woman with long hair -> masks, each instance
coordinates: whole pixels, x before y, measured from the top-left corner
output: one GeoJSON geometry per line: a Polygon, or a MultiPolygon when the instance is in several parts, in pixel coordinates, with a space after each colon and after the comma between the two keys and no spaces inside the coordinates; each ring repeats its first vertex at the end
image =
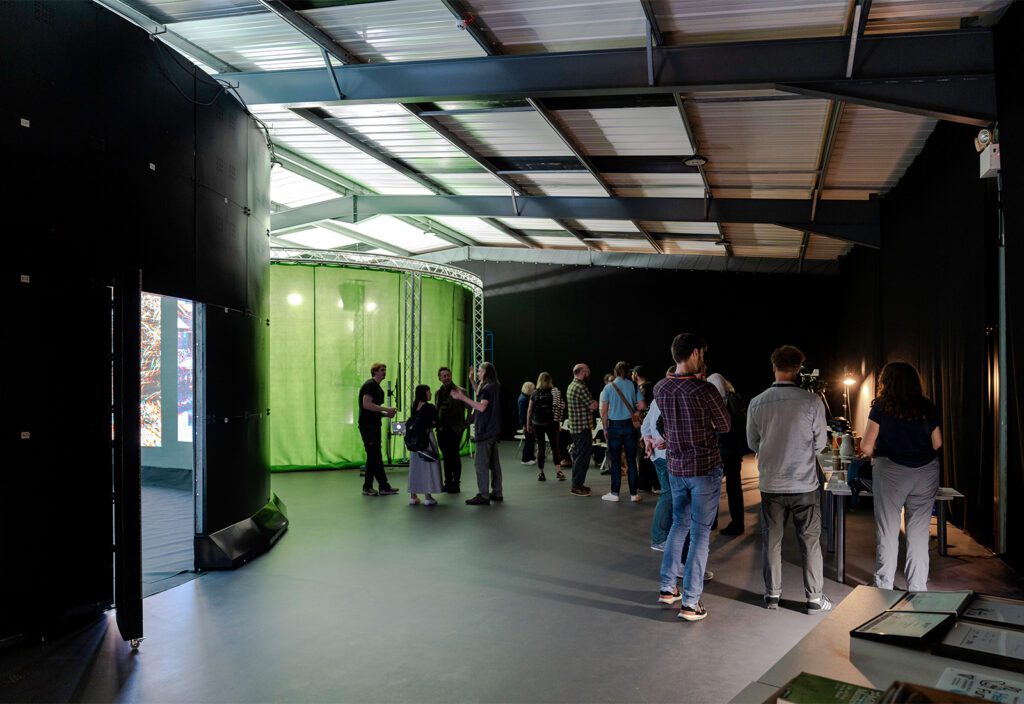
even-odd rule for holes
{"type": "Polygon", "coordinates": [[[528,405],[526,430],[527,434],[533,433],[536,439],[537,453],[538,481],[547,481],[544,471],[545,457],[545,439],[550,439],[553,462],[557,470],[557,478],[561,481],[565,480],[565,474],[560,468],[559,425],[556,419],[556,402],[552,378],[549,372],[541,372],[538,377],[535,389],[528,405]]]}
{"type": "Polygon", "coordinates": [[[500,386],[495,368],[490,362],[482,362],[476,371],[476,376],[479,384],[474,387],[476,394],[475,400],[466,395],[461,389],[456,388],[452,393],[452,398],[464,403],[476,412],[474,417],[476,450],[475,463],[478,486],[477,495],[465,502],[469,505],[482,506],[503,501],[502,475],[497,445],[501,431],[500,420],[500,386]],[[490,479],[490,489],[488,492],[488,479],[490,479]]]}
{"type": "Polygon", "coordinates": [[[410,505],[419,505],[421,501],[416,494],[424,493],[423,505],[432,506],[438,504],[432,494],[442,491],[437,442],[434,433],[438,417],[436,408],[431,402],[431,388],[427,385],[422,384],[415,387],[414,396],[413,415],[416,420],[417,432],[427,439],[427,449],[411,452],[410,457],[409,480],[410,505]]]}
{"type": "Polygon", "coordinates": [[[872,404],[861,447],[862,453],[873,458],[873,489],[876,530],[876,566],[873,585],[880,588],[891,589],[897,565],[901,510],[905,512],[906,538],[906,560],[904,572],[909,591],[926,591],[929,569],[929,530],[933,506],[939,486],[941,473],[938,452],[942,445],[939,413],[933,403],[924,396],[918,372],[910,363],[893,361],[884,367],[879,378],[879,391],[872,404]]]}

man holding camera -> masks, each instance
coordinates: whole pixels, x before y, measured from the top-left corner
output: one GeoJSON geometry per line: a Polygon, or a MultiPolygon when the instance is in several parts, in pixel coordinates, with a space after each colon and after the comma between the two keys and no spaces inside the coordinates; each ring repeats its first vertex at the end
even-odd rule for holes
{"type": "Polygon", "coordinates": [[[386,375],[386,367],[384,363],[376,362],[371,367],[371,378],[366,381],[359,390],[359,413],[358,424],[366,455],[366,468],[362,495],[367,496],[390,495],[398,494],[398,490],[390,486],[384,468],[381,447],[381,419],[395,417],[396,408],[383,406],[384,394],[381,384],[386,375]],[[373,489],[373,483],[376,478],[379,490],[373,489]]]}
{"type": "Polygon", "coordinates": [[[804,584],[807,614],[819,614],[831,610],[833,604],[823,593],[822,557],[820,547],[821,519],[817,455],[827,444],[825,409],[821,398],[802,389],[795,383],[805,358],[799,348],[785,345],[772,352],[771,359],[775,380],[771,387],[753,399],[748,408],[746,432],[748,445],[757,455],[761,496],[762,557],[766,608],[775,610],[780,602],[782,585],[782,540],[787,519],[791,516],[796,529],[803,561],[804,584]]]}

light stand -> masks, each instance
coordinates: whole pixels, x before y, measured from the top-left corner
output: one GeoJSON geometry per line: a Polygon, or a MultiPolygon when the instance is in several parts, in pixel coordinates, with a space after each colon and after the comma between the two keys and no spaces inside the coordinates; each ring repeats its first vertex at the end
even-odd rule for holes
{"type": "MultiPolygon", "coordinates": [[[[386,423],[387,427],[386,434],[386,462],[387,466],[392,466],[392,419],[388,418],[386,423]]],[[[393,392],[391,386],[391,381],[388,379],[386,393],[387,403],[387,407],[392,407],[393,392]]]]}

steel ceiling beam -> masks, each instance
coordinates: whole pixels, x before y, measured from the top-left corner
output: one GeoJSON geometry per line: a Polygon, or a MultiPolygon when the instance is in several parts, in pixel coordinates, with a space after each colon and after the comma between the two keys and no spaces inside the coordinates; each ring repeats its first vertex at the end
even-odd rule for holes
{"type": "MultiPolygon", "coordinates": [[[[283,0],[257,0],[265,8],[280,18],[343,64],[362,64],[363,60],[350,52],[298,12],[289,7],[283,0]]],[[[336,81],[340,79],[340,75],[335,73],[336,81]]]]}
{"type": "Polygon", "coordinates": [[[664,39],[659,27],[651,0],[640,0],[645,17],[654,45],[661,47],[664,43],[664,39]]]}
{"type": "Polygon", "coordinates": [[[327,221],[319,222],[317,226],[328,230],[370,246],[388,251],[394,254],[407,257],[414,256],[414,253],[384,241],[363,234],[328,219],[327,221]]]}
{"type": "MultiPolygon", "coordinates": [[[[561,140],[568,149],[584,167],[605,192],[610,196],[615,196],[614,190],[588,156],[564,127],[558,117],[544,107],[539,101],[528,97],[527,101],[536,111],[561,140]]],[[[633,220],[632,223],[639,233],[642,234],[656,252],[665,253],[662,245],[646,231],[639,221],[633,220]]],[[[565,229],[573,234],[589,247],[596,247],[589,238],[584,238],[566,223],[559,222],[565,229]]]]}
{"type": "Polygon", "coordinates": [[[992,126],[997,117],[994,76],[923,79],[910,85],[901,82],[869,81],[854,79],[823,83],[779,84],[778,89],[811,97],[838,100],[866,106],[903,112],[943,120],[982,127],[992,126]]]}
{"type": "MultiPolygon", "coordinates": [[[[522,187],[507,176],[499,172],[489,159],[485,157],[460,138],[434,117],[424,116],[421,106],[411,104],[401,104],[406,111],[471,159],[481,167],[507,186],[518,195],[523,191],[522,187]]],[[[535,248],[536,244],[522,233],[497,220],[484,218],[488,224],[528,247],[535,248]]]]}
{"type": "Polygon", "coordinates": [[[486,29],[479,17],[472,14],[460,0],[440,0],[457,20],[461,29],[469,33],[473,40],[489,55],[498,53],[496,48],[486,35],[486,29]]]}
{"type": "MultiPolygon", "coordinates": [[[[966,90],[962,85],[990,84],[994,71],[992,31],[986,27],[943,32],[866,36],[859,40],[855,66],[856,82],[845,79],[850,39],[839,37],[662,47],[655,51],[655,82],[649,85],[646,49],[629,49],[351,65],[338,69],[347,102],[432,102],[446,100],[547,98],[553,96],[666,93],[763,88],[826,87],[838,96],[846,82],[865,87],[865,80],[892,89],[873,98],[892,109],[916,108],[934,102],[936,89],[942,95],[951,95],[943,112],[955,117],[995,114],[994,94],[986,90],[966,90]]],[[[333,102],[337,99],[330,81],[321,68],[268,72],[247,72],[231,74],[246,104],[333,102]]],[[[845,90],[846,99],[854,100],[855,91],[845,90]]]]}
{"type": "MultiPolygon", "coordinates": [[[[289,171],[321,185],[343,196],[352,194],[357,195],[376,195],[376,192],[359,183],[338,174],[315,162],[278,145],[274,150],[282,167],[289,171]]],[[[397,216],[396,219],[417,228],[433,230],[455,239],[461,244],[467,242],[475,242],[460,232],[437,221],[426,218],[418,218],[406,216],[397,216]]],[[[499,222],[490,223],[500,229],[505,226],[499,222]]]]}
{"type": "Polygon", "coordinates": [[[92,0],[97,4],[105,8],[138,26],[147,32],[151,37],[162,41],[186,56],[198,60],[217,71],[222,73],[238,71],[235,67],[168,28],[167,26],[153,19],[122,0],[92,0]]]}
{"type": "MultiPolygon", "coordinates": [[[[381,163],[409,178],[425,188],[437,194],[454,195],[452,190],[417,171],[403,161],[390,157],[330,122],[317,111],[308,109],[296,108],[291,111],[297,115],[381,163]]],[[[456,245],[476,245],[474,241],[455,230],[433,221],[422,223],[407,217],[399,217],[403,221],[415,226],[428,226],[442,239],[456,245]]],[[[529,247],[538,246],[520,233],[502,223],[486,219],[489,224],[529,247]]],[[[294,158],[286,152],[284,159],[294,158]]]]}
{"type": "MultiPolygon", "coordinates": [[[[421,111],[405,106],[409,111],[470,157],[489,172],[508,186],[514,195],[526,194],[526,190],[507,175],[502,173],[497,167],[449,130],[435,118],[423,115],[421,111]]],[[[501,53],[498,47],[489,41],[477,19],[467,10],[460,0],[442,0],[446,7],[463,23],[461,27],[469,32],[478,45],[489,57],[501,53]]],[[[487,219],[491,225],[508,231],[507,234],[532,247],[536,246],[524,234],[513,230],[497,219],[487,219]]],[[[561,220],[554,220],[562,229],[582,243],[589,249],[596,249],[595,245],[587,240],[582,233],[561,220]]],[[[527,108],[533,110],[534,106],[528,103],[527,108]]]]}
{"type": "MultiPolygon", "coordinates": [[[[698,141],[687,112],[685,102],[681,94],[673,92],[672,97],[691,146],[696,154],[700,153],[698,141]]],[[[705,198],[710,200],[713,195],[705,166],[695,167],[701,177],[704,188],[705,198]]],[[[733,257],[732,245],[727,241],[725,233],[720,223],[716,223],[719,239],[724,247],[727,257],[733,257]]]]}
{"type": "Polygon", "coordinates": [[[612,197],[568,197],[526,196],[513,199],[502,196],[440,196],[357,196],[341,198],[301,207],[272,216],[272,231],[330,219],[354,222],[378,215],[460,216],[513,218],[518,217],[560,220],[597,219],[616,220],[759,223],[767,223],[807,231],[874,247],[879,246],[879,203],[875,201],[823,201],[818,205],[815,221],[811,222],[812,200],[780,199],[720,199],[612,197]]]}

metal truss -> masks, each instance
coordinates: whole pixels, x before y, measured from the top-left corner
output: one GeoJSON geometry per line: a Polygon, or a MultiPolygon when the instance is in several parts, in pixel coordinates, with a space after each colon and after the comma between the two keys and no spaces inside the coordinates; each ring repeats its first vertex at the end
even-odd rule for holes
{"type": "Polygon", "coordinates": [[[482,280],[470,272],[444,263],[384,255],[337,251],[270,248],[271,261],[303,263],[394,271],[403,274],[403,315],[402,368],[400,376],[399,404],[409,401],[407,408],[411,409],[414,389],[421,373],[422,281],[425,276],[444,280],[460,285],[472,294],[472,339],[470,351],[472,365],[474,369],[484,360],[484,301],[482,280]]]}
{"type": "Polygon", "coordinates": [[[422,358],[421,351],[422,307],[422,276],[419,272],[403,271],[403,319],[401,388],[399,395],[399,409],[403,408],[402,400],[408,401],[407,412],[411,412],[414,405],[414,389],[420,379],[422,358]]]}
{"type": "Polygon", "coordinates": [[[354,267],[416,273],[457,283],[469,290],[476,296],[483,296],[483,287],[482,280],[471,272],[441,263],[394,256],[339,251],[281,248],[271,248],[270,255],[272,261],[311,263],[354,267]]]}

